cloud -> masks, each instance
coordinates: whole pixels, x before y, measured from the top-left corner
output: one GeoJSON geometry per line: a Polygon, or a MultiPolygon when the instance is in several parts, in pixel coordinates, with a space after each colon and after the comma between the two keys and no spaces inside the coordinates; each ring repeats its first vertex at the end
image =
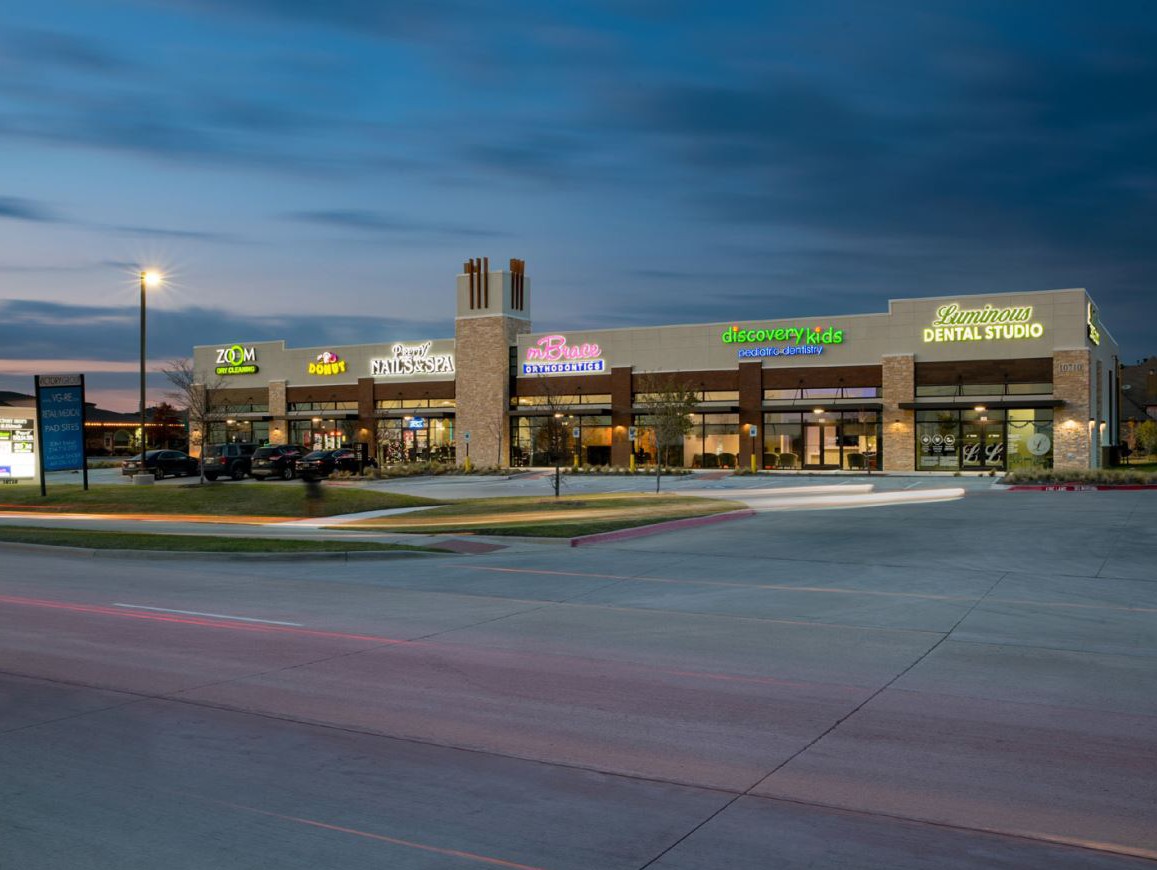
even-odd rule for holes
{"type": "Polygon", "coordinates": [[[0,218],[25,221],[51,223],[62,221],[54,212],[42,204],[34,201],[18,197],[0,196],[0,218]]]}
{"type": "Polygon", "coordinates": [[[403,218],[371,210],[351,209],[336,209],[287,213],[283,218],[334,228],[387,234],[427,235],[469,238],[497,238],[510,236],[507,232],[481,227],[474,227],[450,223],[430,222],[403,218]]]}
{"type": "MultiPolygon", "coordinates": [[[[378,342],[404,338],[453,336],[452,320],[424,320],[378,316],[362,311],[320,317],[311,312],[249,316],[220,309],[193,307],[151,311],[148,326],[148,356],[151,361],[191,356],[193,344],[284,339],[291,346],[312,346],[378,342]]],[[[25,299],[0,300],[0,322],[6,323],[4,357],[15,360],[90,359],[116,364],[139,359],[139,309],[135,306],[116,307],[68,304],[25,299]]]]}
{"type": "Polygon", "coordinates": [[[120,234],[199,241],[234,243],[238,243],[242,240],[235,235],[206,231],[169,229],[153,227],[114,226],[103,227],[98,225],[92,225],[96,228],[120,234]]]}
{"type": "Polygon", "coordinates": [[[58,31],[18,28],[0,32],[0,47],[7,62],[17,62],[37,65],[43,68],[58,68],[75,71],[85,74],[120,74],[132,72],[137,67],[122,54],[115,54],[104,49],[96,40],[58,31]]]}

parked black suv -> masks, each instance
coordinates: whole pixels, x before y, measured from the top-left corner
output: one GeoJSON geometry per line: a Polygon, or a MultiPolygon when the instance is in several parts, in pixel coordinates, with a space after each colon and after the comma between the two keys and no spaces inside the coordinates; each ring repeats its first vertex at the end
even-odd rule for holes
{"type": "Polygon", "coordinates": [[[308,452],[304,447],[297,445],[268,445],[257,448],[251,458],[250,475],[256,479],[260,479],[278,477],[284,480],[293,480],[296,476],[295,462],[308,452]]]}
{"type": "Polygon", "coordinates": [[[203,454],[204,475],[209,481],[214,481],[220,476],[227,476],[234,480],[241,480],[250,472],[251,458],[257,448],[255,444],[238,442],[208,445],[203,454]]]}

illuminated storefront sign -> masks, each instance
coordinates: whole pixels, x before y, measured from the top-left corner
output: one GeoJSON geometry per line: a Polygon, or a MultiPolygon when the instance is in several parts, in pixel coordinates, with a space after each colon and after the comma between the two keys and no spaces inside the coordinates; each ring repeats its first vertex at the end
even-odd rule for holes
{"type": "Polygon", "coordinates": [[[312,375],[331,376],[345,373],[347,369],[346,361],[330,351],[325,351],[317,356],[315,361],[308,364],[308,373],[312,375]]]}
{"type": "Polygon", "coordinates": [[[258,372],[259,368],[255,363],[256,353],[254,347],[244,347],[238,343],[227,348],[216,348],[216,363],[215,374],[221,376],[253,374],[258,372]]]}
{"type": "Polygon", "coordinates": [[[930,326],[923,329],[923,342],[934,342],[975,341],[1009,339],[1039,339],[1044,333],[1044,325],[1032,319],[1033,306],[1015,306],[996,308],[989,304],[981,309],[961,309],[957,303],[939,307],[935,321],[930,326]]]}
{"type": "Polygon", "coordinates": [[[432,341],[417,345],[395,344],[391,347],[392,356],[388,358],[376,358],[371,360],[371,376],[408,376],[428,374],[444,374],[453,375],[455,370],[453,353],[431,353],[432,341]]]}
{"type": "Polygon", "coordinates": [[[1100,345],[1100,324],[1098,311],[1090,301],[1087,305],[1087,333],[1090,340],[1096,345],[1100,345]]]}
{"type": "Polygon", "coordinates": [[[565,336],[556,334],[545,336],[538,340],[534,346],[527,348],[525,360],[522,365],[522,374],[554,374],[591,373],[605,371],[606,364],[604,359],[600,358],[601,350],[599,345],[591,343],[569,345],[565,336]]]}
{"type": "Polygon", "coordinates": [[[740,359],[823,354],[825,347],[844,343],[845,330],[821,326],[786,327],[741,329],[737,324],[721,333],[721,341],[726,344],[750,344],[776,342],[780,343],[751,348],[739,348],[737,354],[740,359]]]}
{"type": "Polygon", "coordinates": [[[35,432],[35,420],[28,418],[0,418],[0,481],[11,482],[21,479],[30,479],[36,477],[35,432]]]}

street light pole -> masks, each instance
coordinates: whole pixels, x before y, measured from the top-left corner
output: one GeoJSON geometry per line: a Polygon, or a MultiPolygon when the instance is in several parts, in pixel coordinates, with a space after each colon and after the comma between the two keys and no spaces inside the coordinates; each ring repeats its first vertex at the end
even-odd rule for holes
{"type": "Polygon", "coordinates": [[[146,289],[149,278],[149,273],[141,270],[140,275],[140,367],[139,378],[140,400],[139,408],[140,418],[140,432],[141,462],[140,469],[143,474],[145,467],[145,454],[147,445],[146,428],[146,289]]]}
{"type": "Polygon", "coordinates": [[[140,369],[139,378],[140,400],[140,419],[141,475],[145,473],[145,453],[147,448],[146,389],[146,360],[147,352],[146,329],[146,290],[148,286],[158,284],[162,279],[161,274],[151,271],[140,271],[140,369]]]}

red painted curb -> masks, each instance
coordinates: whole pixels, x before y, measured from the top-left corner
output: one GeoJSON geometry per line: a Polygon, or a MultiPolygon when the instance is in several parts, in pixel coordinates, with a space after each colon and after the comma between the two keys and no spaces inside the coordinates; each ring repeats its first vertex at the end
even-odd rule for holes
{"type": "Polygon", "coordinates": [[[575,547],[591,544],[646,536],[686,528],[696,527],[755,516],[755,511],[751,509],[744,509],[700,517],[688,518],[609,532],[593,534],[570,539],[570,546],[575,547]]]}
{"type": "Polygon", "coordinates": [[[1013,485],[1008,487],[1009,491],[1081,492],[1086,491],[1108,491],[1125,490],[1129,491],[1142,490],[1157,490],[1157,484],[1123,484],[1119,485],[1105,484],[1096,484],[1066,483],[1065,484],[1013,485]]]}

